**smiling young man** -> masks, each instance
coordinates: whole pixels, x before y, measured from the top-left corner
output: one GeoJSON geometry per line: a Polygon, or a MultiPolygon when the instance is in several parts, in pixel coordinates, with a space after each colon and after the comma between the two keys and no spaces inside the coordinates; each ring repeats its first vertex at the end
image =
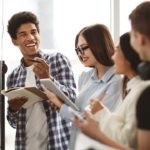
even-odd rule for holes
{"type": "Polygon", "coordinates": [[[138,53],[141,58],[143,61],[142,65],[141,63],[138,69],[140,74],[143,79],[148,81],[147,83],[149,86],[146,88],[145,89],[139,98],[136,109],[137,113],[136,114],[137,118],[138,136],[138,149],[143,150],[149,150],[150,148],[150,121],[149,117],[150,111],[150,85],[149,83],[150,79],[150,1],[145,1],[137,6],[131,13],[129,16],[129,18],[131,22],[131,43],[132,45],[138,53]]]}
{"type": "MultiPolygon", "coordinates": [[[[19,48],[22,54],[20,65],[14,69],[8,77],[7,82],[7,88],[17,87],[30,86],[35,86],[39,89],[42,89],[39,79],[44,78],[50,78],[54,80],[68,97],[73,101],[75,100],[75,89],[76,87],[73,74],[69,60],[63,55],[59,53],[51,53],[47,54],[42,52],[39,47],[40,47],[39,22],[37,18],[33,13],[29,12],[20,12],[13,15],[10,19],[8,23],[8,32],[11,37],[13,44],[19,48]]],[[[29,108],[27,109],[22,108],[22,106],[28,99],[25,97],[17,97],[8,102],[8,112],[7,117],[9,122],[12,127],[16,128],[16,132],[15,149],[18,150],[68,150],[68,143],[70,136],[70,124],[61,118],[56,109],[49,105],[48,101],[37,102],[29,108]]]]}

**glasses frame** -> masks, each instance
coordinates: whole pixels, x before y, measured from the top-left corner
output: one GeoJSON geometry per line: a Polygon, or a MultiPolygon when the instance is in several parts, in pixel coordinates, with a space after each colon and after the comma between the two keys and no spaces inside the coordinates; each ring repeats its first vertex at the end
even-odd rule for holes
{"type": "Polygon", "coordinates": [[[85,50],[86,50],[90,47],[87,45],[83,47],[79,47],[75,48],[75,50],[78,56],[79,53],[83,55],[85,50]]]}

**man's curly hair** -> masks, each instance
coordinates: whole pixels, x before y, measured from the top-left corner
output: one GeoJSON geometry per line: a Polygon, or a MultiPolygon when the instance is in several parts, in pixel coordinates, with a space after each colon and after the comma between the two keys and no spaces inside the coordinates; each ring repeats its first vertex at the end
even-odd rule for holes
{"type": "Polygon", "coordinates": [[[36,16],[36,15],[31,12],[25,11],[21,12],[20,12],[13,15],[8,22],[8,32],[12,39],[16,39],[17,37],[16,33],[17,33],[18,28],[23,24],[29,23],[33,23],[36,27],[38,32],[40,31],[39,28],[39,22],[36,16]]]}

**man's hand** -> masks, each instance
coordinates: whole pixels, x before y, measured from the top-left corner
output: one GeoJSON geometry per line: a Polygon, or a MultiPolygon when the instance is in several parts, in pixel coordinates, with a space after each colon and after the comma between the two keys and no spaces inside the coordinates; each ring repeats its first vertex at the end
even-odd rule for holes
{"type": "Polygon", "coordinates": [[[15,112],[19,110],[21,107],[28,99],[27,97],[16,97],[16,98],[9,100],[8,99],[9,108],[13,111],[15,112]]]}
{"type": "Polygon", "coordinates": [[[35,62],[32,64],[34,65],[33,70],[36,75],[39,79],[46,78],[50,78],[50,75],[49,66],[46,62],[46,61],[38,57],[36,57],[34,58],[35,62]]]}

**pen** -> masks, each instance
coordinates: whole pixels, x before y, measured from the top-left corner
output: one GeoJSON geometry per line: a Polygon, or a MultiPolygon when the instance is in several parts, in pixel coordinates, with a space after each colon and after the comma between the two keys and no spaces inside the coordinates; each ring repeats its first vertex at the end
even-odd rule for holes
{"type": "Polygon", "coordinates": [[[28,59],[29,61],[34,62],[40,63],[40,61],[32,59],[28,59]]]}

